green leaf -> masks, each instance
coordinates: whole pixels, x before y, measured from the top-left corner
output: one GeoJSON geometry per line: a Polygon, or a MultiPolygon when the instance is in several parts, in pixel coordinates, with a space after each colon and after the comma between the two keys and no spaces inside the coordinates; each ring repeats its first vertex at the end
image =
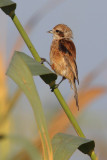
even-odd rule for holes
{"type": "Polygon", "coordinates": [[[9,15],[13,12],[15,11],[16,7],[16,3],[15,3],[10,0],[0,0],[0,8],[8,15],[9,15]]]}
{"type": "Polygon", "coordinates": [[[49,157],[52,157],[52,149],[49,137],[48,132],[44,115],[41,102],[33,79],[32,74],[29,68],[21,56],[16,52],[13,57],[11,62],[7,71],[7,75],[12,79],[13,79],[16,84],[22,89],[29,101],[32,107],[37,124],[37,127],[39,131],[40,136],[42,143],[44,154],[44,159],[52,159],[49,157]]]}
{"type": "Polygon", "coordinates": [[[32,160],[39,159],[37,160],[42,160],[42,158],[39,152],[33,144],[28,140],[26,138],[13,135],[0,135],[0,141],[3,140],[8,139],[15,143],[17,145],[21,145],[23,148],[24,149],[26,150],[32,160]]]}
{"type": "Polygon", "coordinates": [[[87,154],[94,149],[95,145],[94,141],[79,137],[65,134],[61,133],[57,133],[59,134],[56,134],[52,140],[52,143],[54,155],[54,160],[69,160],[69,159],[76,150],[77,149],[78,149],[84,153],[87,154]]]}
{"type": "Polygon", "coordinates": [[[35,60],[31,57],[27,55],[24,53],[16,51],[14,56],[20,56],[22,58],[29,68],[33,76],[38,76],[38,75],[43,77],[45,82],[45,83],[50,84],[51,82],[56,80],[57,79],[57,75],[41,64],[35,60]]]}

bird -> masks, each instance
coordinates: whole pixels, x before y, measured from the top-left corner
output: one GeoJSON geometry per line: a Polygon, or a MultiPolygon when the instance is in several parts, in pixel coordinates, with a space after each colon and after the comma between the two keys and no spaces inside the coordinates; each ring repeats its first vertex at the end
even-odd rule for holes
{"type": "MultiPolygon", "coordinates": [[[[72,89],[72,86],[74,91],[74,96],[76,103],[76,105],[78,108],[79,111],[78,95],[77,91],[76,82],[77,81],[79,85],[78,72],[78,70],[76,62],[76,48],[73,41],[73,33],[72,31],[67,25],[63,24],[58,24],[51,30],[47,32],[53,34],[53,38],[50,49],[50,64],[51,68],[55,71],[56,74],[62,76],[62,79],[57,86],[58,87],[61,82],[65,79],[68,79],[70,83],[72,89]]],[[[46,59],[43,59],[41,60],[46,61],[46,59]]],[[[48,63],[49,65],[49,62],[48,63]]]]}

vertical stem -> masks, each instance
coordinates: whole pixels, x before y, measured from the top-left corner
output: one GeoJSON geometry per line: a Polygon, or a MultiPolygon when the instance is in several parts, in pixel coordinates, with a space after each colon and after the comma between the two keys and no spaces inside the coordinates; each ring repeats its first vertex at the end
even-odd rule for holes
{"type": "MultiPolygon", "coordinates": [[[[85,136],[82,131],[77,122],[75,118],[72,114],[72,113],[69,108],[62,96],[59,90],[58,89],[54,89],[54,93],[56,96],[61,105],[70,121],[78,135],[81,137],[84,137],[85,139],[85,136]]],[[[36,60],[36,61],[40,62],[41,60],[41,59],[38,54],[36,50],[30,40],[24,29],[21,24],[16,15],[12,16],[11,17],[16,27],[20,33],[29,49],[31,52],[33,56],[36,60]]],[[[90,156],[92,160],[97,160],[97,157],[94,151],[93,151],[88,155],[90,156]]]]}
{"type": "Polygon", "coordinates": [[[40,62],[41,60],[41,59],[38,54],[32,43],[29,38],[27,34],[21,24],[16,15],[14,15],[14,17],[12,19],[16,27],[20,33],[22,37],[29,49],[33,56],[36,60],[36,61],[40,62]]]}
{"type": "Polygon", "coordinates": [[[65,101],[58,89],[56,89],[55,88],[54,93],[59,101],[64,110],[66,114],[73,126],[77,134],[81,137],[85,138],[85,136],[82,131],[76,120],[68,106],[65,101]]]}
{"type": "Polygon", "coordinates": [[[98,158],[93,150],[91,153],[89,153],[90,158],[93,160],[98,160],[98,158]]]}
{"type": "MultiPolygon", "coordinates": [[[[67,115],[74,128],[79,136],[84,137],[85,137],[77,122],[76,121],[69,108],[62,96],[58,89],[59,88],[55,89],[54,88],[54,93],[58,99],[60,103],[67,115]]],[[[17,28],[24,40],[32,54],[35,59],[39,62],[41,61],[41,60],[37,52],[31,42],[29,38],[24,29],[20,23],[16,15],[13,17],[13,21],[17,28]]]]}

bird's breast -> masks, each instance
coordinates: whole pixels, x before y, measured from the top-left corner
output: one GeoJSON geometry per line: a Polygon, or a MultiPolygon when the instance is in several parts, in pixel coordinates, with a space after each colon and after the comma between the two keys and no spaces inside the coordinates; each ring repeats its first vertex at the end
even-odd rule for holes
{"type": "Polygon", "coordinates": [[[63,54],[59,49],[59,45],[58,41],[54,40],[56,41],[53,41],[51,46],[50,53],[50,63],[53,64],[57,64],[61,65],[64,61],[63,54]]]}
{"type": "Polygon", "coordinates": [[[70,71],[71,73],[71,70],[66,61],[65,62],[64,53],[63,52],[59,50],[59,46],[57,45],[59,45],[58,41],[54,41],[56,42],[52,42],[51,48],[50,51],[50,63],[53,70],[58,74],[65,77],[69,74],[70,71]]]}

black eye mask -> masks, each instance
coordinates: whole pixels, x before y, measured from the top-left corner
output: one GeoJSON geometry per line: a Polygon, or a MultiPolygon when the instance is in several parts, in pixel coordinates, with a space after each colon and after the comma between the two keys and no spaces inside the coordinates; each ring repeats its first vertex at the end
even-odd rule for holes
{"type": "Polygon", "coordinates": [[[56,30],[56,32],[60,37],[64,37],[64,35],[62,31],[58,30],[56,30]]]}

